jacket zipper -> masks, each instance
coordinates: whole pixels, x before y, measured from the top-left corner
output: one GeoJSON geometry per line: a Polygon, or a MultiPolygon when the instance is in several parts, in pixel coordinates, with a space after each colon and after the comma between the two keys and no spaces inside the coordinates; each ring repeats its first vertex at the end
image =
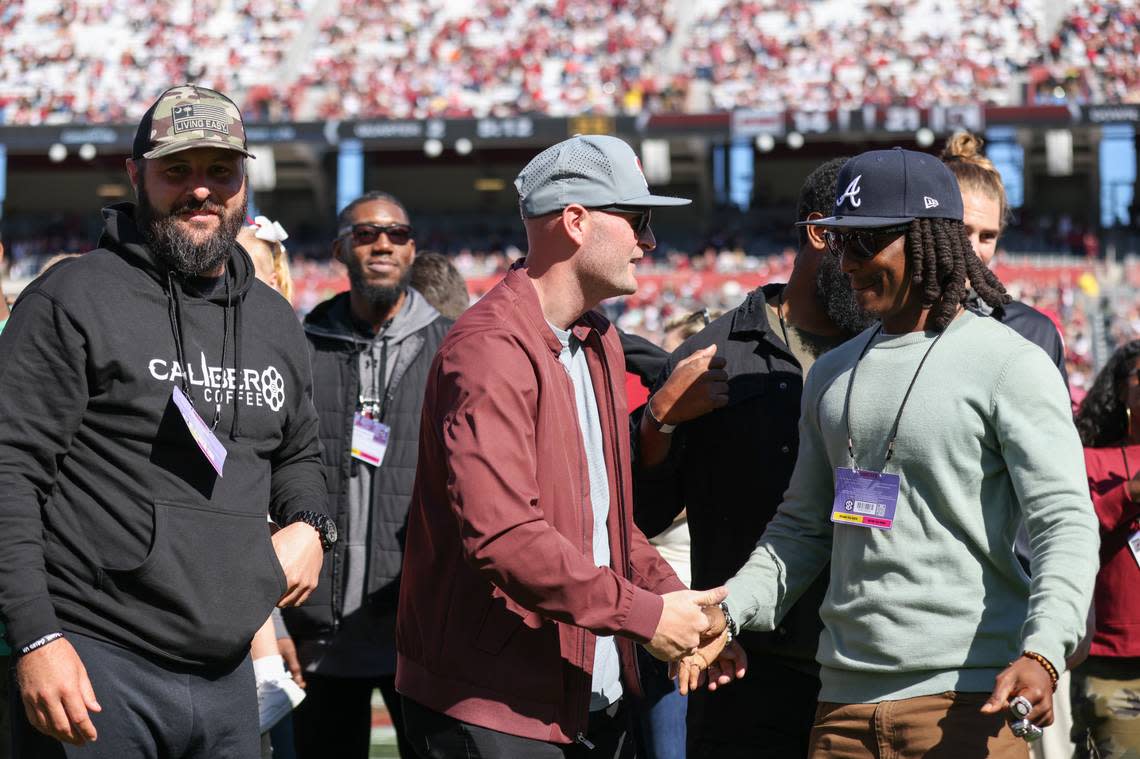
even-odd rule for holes
{"type": "MultiPolygon", "coordinates": [[[[332,620],[333,636],[337,633],[341,623],[342,607],[343,599],[338,591],[339,565],[336,547],[331,552],[332,566],[330,574],[332,605],[332,620]]],[[[346,363],[350,369],[349,376],[355,378],[355,383],[351,382],[346,383],[348,390],[348,401],[351,408],[355,411],[357,403],[356,398],[359,394],[359,385],[360,381],[359,372],[359,352],[350,352],[346,363]]],[[[342,455],[347,455],[348,464],[347,471],[342,465],[342,480],[346,474],[351,478],[352,467],[358,463],[352,456],[351,451],[353,428],[353,423],[350,417],[347,435],[347,444],[342,455]]],[[[338,512],[340,507],[340,495],[337,494],[338,512]]],[[[347,487],[348,483],[344,481],[343,485],[347,487]]]]}
{"type": "Polygon", "coordinates": [[[584,746],[587,750],[593,750],[597,747],[580,731],[575,735],[575,742],[580,744],[584,746]]]}

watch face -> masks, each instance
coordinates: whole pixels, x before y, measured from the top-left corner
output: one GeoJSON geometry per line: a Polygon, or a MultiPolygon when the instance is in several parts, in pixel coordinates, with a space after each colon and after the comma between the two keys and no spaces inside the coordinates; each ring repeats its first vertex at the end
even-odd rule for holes
{"type": "Polygon", "coordinates": [[[336,542],[338,537],[338,532],[335,524],[331,519],[325,520],[325,535],[327,542],[331,544],[336,542]]]}

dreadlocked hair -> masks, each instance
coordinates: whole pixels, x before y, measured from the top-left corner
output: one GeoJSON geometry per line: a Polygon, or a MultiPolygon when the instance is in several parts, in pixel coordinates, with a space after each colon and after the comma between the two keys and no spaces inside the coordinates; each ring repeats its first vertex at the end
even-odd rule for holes
{"type": "Polygon", "coordinates": [[[930,310],[926,328],[939,332],[947,327],[969,296],[968,283],[982,300],[1000,315],[1003,306],[1011,300],[1003,285],[993,273],[975,254],[963,223],[958,220],[935,218],[920,218],[911,222],[906,238],[906,249],[912,270],[912,281],[922,287],[922,308],[930,310]]]}
{"type": "MultiPolygon", "coordinates": [[[[1140,340],[1134,340],[1125,344],[1116,351],[1097,375],[1091,387],[1080,405],[1075,417],[1075,423],[1083,445],[1090,448],[1105,447],[1122,444],[1128,436],[1126,409],[1122,391],[1128,375],[1140,353],[1140,340]]],[[[1140,418],[1132,423],[1140,425],[1140,418]]]]}

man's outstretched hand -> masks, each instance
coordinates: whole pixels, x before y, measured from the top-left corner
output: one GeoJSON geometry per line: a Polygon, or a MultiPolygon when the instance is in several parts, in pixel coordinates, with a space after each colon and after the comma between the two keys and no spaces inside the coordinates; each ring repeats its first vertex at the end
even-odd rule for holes
{"type": "Polygon", "coordinates": [[[747,655],[737,640],[727,644],[727,630],[704,645],[695,652],[672,665],[672,675],[677,677],[680,695],[687,695],[707,683],[708,689],[712,691],[745,676],[747,669],[747,655]]]}
{"type": "Polygon", "coordinates": [[[703,607],[718,605],[726,596],[728,591],[722,587],[702,591],[685,590],[668,593],[663,596],[664,605],[655,635],[644,647],[655,657],[664,661],[674,661],[695,651],[700,644],[702,635],[708,628],[710,623],[703,607]]]}

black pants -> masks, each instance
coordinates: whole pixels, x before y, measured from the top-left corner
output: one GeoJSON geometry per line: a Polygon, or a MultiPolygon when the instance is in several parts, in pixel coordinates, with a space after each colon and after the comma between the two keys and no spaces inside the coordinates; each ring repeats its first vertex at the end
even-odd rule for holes
{"type": "Polygon", "coordinates": [[[743,679],[712,692],[701,689],[690,695],[687,719],[688,737],[688,758],[693,759],[780,759],[806,756],[815,713],[820,685],[818,678],[791,667],[781,658],[749,653],[748,673],[743,679]]]}
{"type": "Polygon", "coordinates": [[[126,649],[70,632],[67,637],[85,666],[102,712],[89,714],[98,734],[97,741],[78,748],[44,736],[31,726],[21,705],[12,711],[16,758],[26,759],[248,759],[258,756],[260,744],[256,690],[251,661],[248,656],[234,667],[210,669],[172,669],[126,649]]]}
{"type": "Polygon", "coordinates": [[[395,729],[401,757],[415,757],[414,753],[408,745],[404,733],[401,699],[394,686],[394,675],[376,678],[350,678],[328,677],[306,673],[306,698],[293,713],[293,723],[298,759],[365,759],[369,756],[371,737],[371,701],[373,690],[379,688],[395,729]]]}
{"type": "Polygon", "coordinates": [[[634,759],[636,752],[630,733],[628,711],[621,699],[608,709],[591,713],[586,738],[594,745],[592,749],[580,743],[566,745],[550,743],[511,735],[460,721],[429,709],[409,699],[404,699],[404,717],[409,741],[417,753],[410,755],[419,759],[634,759]]]}

